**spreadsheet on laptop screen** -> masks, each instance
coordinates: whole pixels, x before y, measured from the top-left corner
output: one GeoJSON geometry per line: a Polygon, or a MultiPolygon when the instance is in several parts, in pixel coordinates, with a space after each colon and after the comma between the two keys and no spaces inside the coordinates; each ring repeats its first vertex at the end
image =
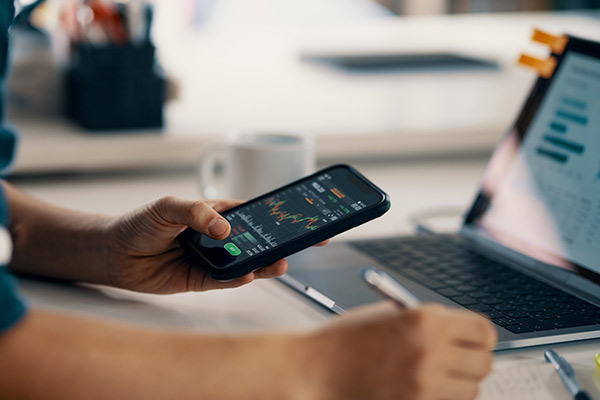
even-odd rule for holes
{"type": "Polygon", "coordinates": [[[516,127],[498,148],[484,176],[482,190],[486,205],[471,222],[477,231],[508,247],[544,262],[576,271],[585,270],[592,275],[600,274],[600,59],[576,52],[567,52],[560,64],[526,130],[521,133],[516,127]]]}

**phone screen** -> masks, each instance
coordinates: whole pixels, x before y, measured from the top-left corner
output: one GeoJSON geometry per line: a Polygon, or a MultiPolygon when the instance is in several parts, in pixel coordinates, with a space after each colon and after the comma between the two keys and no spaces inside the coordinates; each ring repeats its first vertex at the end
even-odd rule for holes
{"type": "Polygon", "coordinates": [[[369,207],[379,204],[382,200],[382,195],[349,169],[341,167],[337,167],[305,179],[283,189],[257,199],[222,214],[231,224],[231,234],[225,240],[215,240],[203,235],[198,235],[196,245],[203,255],[214,264],[223,267],[231,266],[316,231],[369,207]]]}

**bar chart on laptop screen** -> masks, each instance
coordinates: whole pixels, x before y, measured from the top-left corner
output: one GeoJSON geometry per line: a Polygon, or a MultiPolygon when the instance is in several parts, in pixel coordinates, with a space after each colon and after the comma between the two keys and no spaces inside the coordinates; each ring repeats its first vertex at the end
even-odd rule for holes
{"type": "Polygon", "coordinates": [[[597,245],[600,241],[600,95],[600,60],[576,53],[569,53],[565,57],[552,82],[527,132],[519,150],[518,159],[510,170],[505,183],[496,196],[506,203],[521,204],[527,211],[520,211],[524,222],[519,223],[519,229],[515,229],[515,221],[498,213],[493,223],[500,230],[520,238],[530,244],[561,255],[570,260],[596,270],[600,272],[600,249],[597,245]]]}
{"type": "Polygon", "coordinates": [[[589,119],[585,113],[588,106],[587,102],[576,98],[563,96],[560,100],[560,105],[555,112],[554,118],[548,127],[548,133],[544,134],[542,142],[537,148],[537,152],[540,156],[545,157],[562,164],[567,163],[570,157],[574,157],[581,156],[585,150],[585,144],[578,142],[577,136],[568,133],[577,130],[578,125],[584,129],[587,127],[589,119]]]}

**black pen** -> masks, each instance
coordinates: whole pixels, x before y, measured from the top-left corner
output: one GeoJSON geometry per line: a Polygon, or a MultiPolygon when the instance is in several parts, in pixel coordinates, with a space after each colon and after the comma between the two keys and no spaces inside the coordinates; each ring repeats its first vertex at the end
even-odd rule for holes
{"type": "Polygon", "coordinates": [[[551,363],[557,372],[570,394],[576,400],[591,400],[588,394],[584,391],[576,378],[572,367],[564,358],[560,356],[553,350],[550,349],[545,351],[544,356],[547,362],[551,363]]]}

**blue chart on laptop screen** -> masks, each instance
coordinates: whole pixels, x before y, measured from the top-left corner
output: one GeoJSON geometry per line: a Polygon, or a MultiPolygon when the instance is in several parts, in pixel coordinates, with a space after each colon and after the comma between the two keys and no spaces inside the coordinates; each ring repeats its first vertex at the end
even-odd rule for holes
{"type": "Polygon", "coordinates": [[[490,207],[479,223],[503,243],[544,261],[568,268],[573,262],[599,274],[600,270],[600,59],[572,52],[565,56],[520,146],[515,160],[509,168],[507,175],[496,189],[490,207]]]}
{"type": "Polygon", "coordinates": [[[366,198],[364,193],[355,188],[341,187],[334,183],[336,170],[326,173],[277,193],[270,197],[259,199],[233,212],[223,214],[233,228],[228,239],[218,241],[205,237],[201,239],[201,246],[208,249],[214,248],[213,257],[217,257],[222,261],[239,262],[289,241],[302,236],[369,206],[370,200],[366,198]]]}

